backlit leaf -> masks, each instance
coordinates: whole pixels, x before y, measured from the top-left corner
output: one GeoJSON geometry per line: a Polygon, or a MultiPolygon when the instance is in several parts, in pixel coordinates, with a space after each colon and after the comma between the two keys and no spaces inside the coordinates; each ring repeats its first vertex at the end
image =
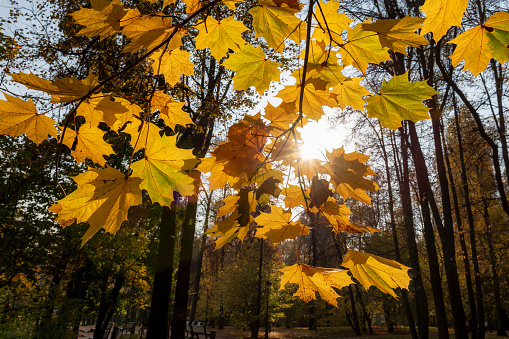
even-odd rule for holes
{"type": "Polygon", "coordinates": [[[431,32],[433,33],[433,39],[437,42],[445,35],[451,26],[460,26],[462,21],[463,14],[465,11],[469,0],[426,0],[424,4],[420,9],[426,13],[426,18],[423,24],[421,35],[431,32]]]}
{"type": "Polygon", "coordinates": [[[259,216],[255,218],[255,222],[262,227],[257,229],[256,236],[265,239],[270,239],[275,244],[276,244],[287,239],[295,239],[297,236],[309,234],[309,227],[302,225],[299,220],[292,222],[291,219],[292,214],[290,209],[284,210],[283,208],[276,206],[271,206],[271,213],[266,213],[262,212],[259,216]]]}
{"type": "Polygon", "coordinates": [[[368,104],[366,108],[369,116],[378,118],[382,126],[390,128],[394,130],[400,127],[402,120],[410,120],[414,122],[429,118],[428,114],[429,108],[422,104],[422,101],[429,99],[438,92],[424,81],[414,83],[408,82],[408,72],[394,77],[388,81],[383,80],[380,91],[380,94],[369,97],[365,100],[368,104]]]}
{"type": "Polygon", "coordinates": [[[43,114],[39,114],[34,104],[31,100],[25,101],[10,95],[4,93],[6,100],[0,100],[0,134],[16,137],[22,134],[26,134],[28,138],[38,144],[47,139],[49,135],[56,137],[57,135],[57,131],[55,127],[55,122],[52,118],[48,117],[43,114]]]}
{"type": "Polygon", "coordinates": [[[95,126],[94,126],[89,123],[85,123],[76,131],[68,128],[64,136],[63,143],[65,145],[71,150],[71,155],[75,158],[78,163],[83,162],[87,158],[100,165],[105,167],[105,160],[103,155],[108,155],[114,153],[114,152],[110,144],[106,143],[103,138],[104,136],[104,131],[95,126]]]}
{"type": "Polygon", "coordinates": [[[367,291],[370,286],[374,286],[383,292],[397,298],[396,293],[392,290],[397,288],[408,289],[409,284],[411,279],[408,275],[409,268],[395,261],[370,254],[349,250],[344,257],[342,266],[349,268],[352,274],[363,286],[367,291]]]}
{"type": "Polygon", "coordinates": [[[372,24],[367,23],[362,25],[362,30],[377,32],[381,45],[390,49],[395,52],[406,54],[406,47],[418,47],[422,45],[427,45],[428,41],[422,36],[415,34],[415,31],[421,28],[424,19],[416,17],[405,16],[403,19],[387,19],[379,20],[372,24]]]}
{"type": "Polygon", "coordinates": [[[328,268],[314,267],[303,264],[294,264],[296,265],[286,267],[280,270],[284,274],[281,278],[281,290],[288,283],[299,285],[299,289],[295,292],[294,296],[298,296],[302,301],[307,302],[316,299],[316,291],[320,294],[321,298],[333,306],[337,306],[337,298],[340,297],[333,288],[340,289],[354,283],[346,270],[328,268]]]}
{"type": "Polygon", "coordinates": [[[77,33],[80,35],[84,35],[91,38],[99,35],[101,39],[105,38],[120,31],[121,27],[120,22],[127,12],[124,8],[122,3],[118,0],[112,0],[111,2],[107,0],[90,0],[92,9],[84,8],[70,14],[76,22],[84,27],[77,33]]]}
{"type": "Polygon", "coordinates": [[[181,171],[186,161],[195,159],[192,150],[181,149],[176,147],[176,136],[169,137],[163,136],[157,139],[150,139],[145,148],[145,154],[144,158],[132,164],[131,167],[133,171],[132,176],[141,178],[143,180],[140,185],[141,188],[147,191],[152,201],[170,207],[173,200],[173,191],[177,191],[183,196],[191,195],[195,193],[192,178],[181,171]]]}
{"type": "Polygon", "coordinates": [[[229,58],[222,64],[226,67],[237,72],[234,77],[234,89],[239,90],[245,90],[252,86],[254,86],[259,93],[262,93],[269,88],[271,81],[278,81],[280,72],[278,69],[279,64],[273,61],[267,59],[261,47],[255,48],[250,45],[246,45],[242,47],[240,52],[229,56],[229,58]]]}
{"type": "Polygon", "coordinates": [[[129,177],[117,170],[110,167],[103,169],[98,169],[90,168],[87,172],[80,174],[72,179],[80,186],[75,191],[58,201],[48,209],[52,212],[58,214],[56,219],[63,227],[71,225],[74,221],[79,222],[86,222],[91,225],[82,238],[82,245],[86,243],[90,238],[102,228],[107,232],[114,234],[118,231],[123,221],[127,220],[128,211],[130,207],[141,204],[142,200],[141,191],[139,187],[141,179],[137,178],[129,177]]]}
{"type": "Polygon", "coordinates": [[[238,47],[246,43],[240,34],[248,28],[240,21],[235,20],[232,16],[219,21],[208,15],[206,22],[196,26],[200,31],[196,39],[196,49],[202,49],[209,48],[212,55],[217,61],[226,56],[226,52],[230,49],[237,52],[241,49],[238,47]]]}

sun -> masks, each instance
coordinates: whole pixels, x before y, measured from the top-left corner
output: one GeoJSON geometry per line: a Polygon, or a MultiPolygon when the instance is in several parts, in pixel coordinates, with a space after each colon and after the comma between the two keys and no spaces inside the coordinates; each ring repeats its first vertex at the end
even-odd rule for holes
{"type": "Polygon", "coordinates": [[[301,134],[303,143],[301,145],[301,155],[302,159],[313,159],[326,160],[326,152],[339,147],[343,146],[345,135],[345,131],[342,127],[336,128],[330,128],[330,125],[326,118],[324,119],[320,119],[319,123],[312,121],[299,130],[301,134]]]}

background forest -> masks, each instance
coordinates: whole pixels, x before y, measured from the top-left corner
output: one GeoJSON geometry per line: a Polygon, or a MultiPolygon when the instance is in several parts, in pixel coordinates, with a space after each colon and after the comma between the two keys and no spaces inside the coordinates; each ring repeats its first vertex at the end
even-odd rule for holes
{"type": "MultiPolygon", "coordinates": [[[[155,197],[145,189],[120,229],[106,232],[83,222],[62,227],[55,219],[55,202],[78,187],[76,178],[88,169],[117,168],[145,159],[135,137],[145,122],[114,126],[98,118],[99,142],[94,143],[95,157],[79,155],[78,137],[61,142],[53,136],[36,142],[23,133],[15,139],[5,126],[5,115],[0,116],[0,338],[77,338],[80,323],[95,326],[94,338],[102,338],[109,323],[137,322],[149,338],[166,338],[171,327],[172,338],[183,338],[185,321],[204,321],[217,328],[232,326],[247,330],[256,338],[267,320],[272,327],[306,327],[313,330],[347,325],[356,336],[382,326],[391,332],[403,327],[414,338],[430,338],[430,330],[441,338],[485,338],[489,332],[503,337],[509,329],[509,204],[507,200],[509,157],[505,122],[509,96],[508,49],[484,57],[487,68],[467,58],[471,51],[455,38],[470,29],[495,30],[483,24],[495,13],[509,11],[509,1],[469,0],[461,22],[440,34],[414,35],[423,22],[408,17],[422,17],[423,1],[342,1],[339,10],[351,19],[345,26],[366,28],[383,19],[402,19],[387,24],[409,26],[405,35],[396,36],[390,50],[379,45],[378,62],[370,61],[368,53],[344,68],[340,87],[332,88],[333,104],[324,80],[338,57],[319,55],[320,38],[314,35],[308,72],[314,72],[313,91],[328,93],[318,104],[320,125],[335,130],[349,157],[358,156],[363,186],[361,197],[333,192],[323,177],[308,175],[309,192],[304,189],[297,173],[288,187],[271,170],[286,171],[290,157],[296,155],[291,137],[275,139],[272,149],[283,149],[270,160],[282,162],[264,174],[264,180],[236,186],[210,173],[193,196],[190,177],[176,176],[169,197],[155,197]],[[346,267],[351,252],[366,252],[381,262],[388,258],[411,268],[403,274],[412,282],[393,285],[380,272],[351,285],[329,287],[333,301],[321,294],[304,301],[298,284],[280,286],[283,272],[296,263],[337,270],[346,267]],[[393,121],[366,115],[363,96],[384,91],[399,76],[421,85],[406,90],[428,105],[417,123],[403,114],[393,121]],[[300,227],[291,240],[260,228],[271,213],[279,213],[290,227],[300,227]],[[248,218],[235,232],[223,231],[234,212],[248,218]],[[244,187],[253,187],[254,204],[242,215],[244,187]],[[281,208],[305,204],[307,212],[292,213],[281,208]],[[345,213],[324,215],[322,205],[345,213]],[[449,58],[454,49],[465,53],[449,58]],[[284,203],[276,203],[278,196],[284,196],[284,203]],[[352,93],[360,95],[360,101],[354,101],[352,93]]],[[[86,34],[88,21],[76,14],[79,10],[119,5],[116,1],[5,1],[0,3],[0,89],[4,95],[0,112],[13,97],[30,98],[41,112],[48,112],[58,125],[77,133],[89,122],[85,110],[69,119],[70,106],[50,103],[48,94],[21,86],[16,74],[31,72],[44,79],[76,78],[83,82],[92,73],[100,80],[114,78],[102,87],[102,93],[123,93],[108,103],[126,100],[125,110],[155,111],[147,121],[188,154],[181,168],[189,172],[197,163],[193,156],[206,159],[232,138],[232,128],[259,128],[257,113],[280,93],[296,78],[299,89],[302,60],[300,43],[286,44],[284,52],[260,37],[253,9],[260,8],[258,1],[225,1],[207,13],[198,11],[217,2],[126,0],[122,5],[155,19],[160,13],[183,22],[196,12],[196,27],[182,29],[183,41],[175,50],[188,60],[167,68],[144,54],[156,45],[122,35],[86,34]],[[204,42],[198,38],[209,20],[226,21],[232,15],[246,29],[241,38],[264,50],[261,57],[278,63],[282,84],[261,80],[241,88],[235,74],[232,48],[220,51],[221,42],[204,42]],[[154,99],[167,100],[156,106],[154,99]]],[[[351,33],[363,40],[364,30],[337,34],[321,7],[306,19],[305,7],[299,18],[330,25],[320,37],[325,47],[336,39],[352,41],[351,33]]],[[[321,140],[323,148],[315,154],[298,154],[308,164],[307,173],[334,154],[330,140],[321,140]]],[[[509,21],[503,21],[495,31],[509,45],[509,21]]],[[[283,1],[276,5],[297,10],[311,2],[283,1]]],[[[205,174],[215,165],[205,159],[197,168],[205,174]]],[[[295,119],[306,119],[301,112],[286,122],[285,130],[295,119]]],[[[334,1],[319,4],[332,13],[334,1]]],[[[265,108],[265,118],[279,113],[265,108]]],[[[294,136],[300,133],[295,123],[290,129],[294,136]]]]}

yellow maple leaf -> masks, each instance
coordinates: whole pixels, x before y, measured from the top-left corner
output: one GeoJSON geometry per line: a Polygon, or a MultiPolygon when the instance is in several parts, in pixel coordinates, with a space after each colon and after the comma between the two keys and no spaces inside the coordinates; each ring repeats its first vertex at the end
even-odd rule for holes
{"type": "Polygon", "coordinates": [[[463,59],[465,62],[464,69],[469,71],[475,76],[484,71],[488,63],[492,58],[496,58],[502,65],[505,61],[509,61],[509,49],[506,47],[509,43],[509,13],[505,12],[498,12],[493,15],[482,25],[476,26],[459,35],[448,43],[456,43],[456,48],[451,56],[452,64],[456,67],[463,59]]]}
{"type": "Polygon", "coordinates": [[[380,232],[380,230],[369,226],[365,226],[351,222],[348,217],[351,213],[350,209],[343,204],[337,204],[332,197],[319,208],[319,210],[326,218],[329,222],[333,229],[336,233],[345,232],[349,234],[362,234],[363,232],[370,233],[380,232]]]}
{"type": "Polygon", "coordinates": [[[358,24],[354,29],[348,29],[348,41],[341,47],[340,52],[342,57],[341,61],[344,67],[345,66],[351,65],[365,73],[369,64],[373,63],[377,64],[390,59],[390,56],[387,51],[387,48],[382,46],[377,35],[372,32],[363,30],[362,27],[365,24],[369,24],[371,20],[365,20],[362,24],[358,24]]]}
{"type": "Polygon", "coordinates": [[[187,161],[194,160],[195,158],[191,150],[181,149],[176,147],[177,135],[168,137],[164,135],[157,139],[149,139],[145,147],[145,153],[144,158],[132,164],[131,167],[133,171],[132,176],[140,178],[143,180],[140,185],[141,188],[147,191],[153,203],[158,203],[170,207],[173,200],[173,191],[177,191],[183,196],[191,195],[195,193],[192,178],[181,171],[187,161]]]}
{"type": "MultiPolygon", "coordinates": [[[[336,105],[335,101],[330,98],[330,91],[316,90],[312,82],[305,85],[304,92],[302,109],[304,114],[308,119],[318,121],[324,115],[323,106],[335,107],[336,105]]],[[[301,87],[302,86],[295,85],[289,86],[280,91],[277,96],[283,99],[285,103],[291,103],[295,102],[295,107],[299,107],[301,87]]]]}
{"type": "Polygon", "coordinates": [[[166,125],[175,130],[175,127],[177,124],[183,126],[190,125],[194,125],[192,120],[188,113],[182,110],[184,103],[177,101],[173,100],[171,96],[166,94],[162,91],[156,91],[153,96],[151,103],[151,107],[153,111],[158,110],[160,111],[159,118],[165,121],[166,125]]]}
{"type": "Polygon", "coordinates": [[[216,221],[215,226],[209,229],[205,234],[208,234],[212,237],[220,237],[216,241],[216,250],[228,243],[236,237],[238,237],[242,242],[248,232],[250,224],[254,221],[254,217],[250,214],[255,211],[257,202],[253,194],[245,187],[244,187],[239,190],[238,199],[230,199],[228,202],[229,206],[228,209],[234,211],[225,219],[216,221]],[[233,203],[236,206],[233,208],[233,203]]]}
{"type": "Polygon", "coordinates": [[[281,161],[281,165],[287,166],[292,165],[296,161],[301,158],[302,155],[300,149],[300,145],[294,141],[293,137],[286,136],[280,138],[277,140],[272,140],[273,143],[267,144],[265,148],[267,152],[271,152],[270,157],[271,161],[281,161]]]}
{"type": "Polygon", "coordinates": [[[256,236],[265,239],[270,239],[275,244],[276,244],[287,239],[295,239],[297,236],[309,234],[309,227],[302,225],[299,220],[292,222],[291,220],[292,214],[290,209],[286,210],[278,206],[271,206],[271,213],[261,213],[259,216],[255,218],[255,222],[262,227],[257,229],[256,236]]]}
{"type": "Polygon", "coordinates": [[[298,117],[298,113],[294,103],[283,103],[275,107],[270,103],[265,107],[264,118],[270,121],[269,125],[272,129],[271,134],[276,136],[285,131],[296,121],[298,117]]]}
{"type": "Polygon", "coordinates": [[[240,34],[244,31],[248,29],[247,28],[242,21],[238,21],[231,17],[218,21],[211,16],[208,16],[205,22],[198,25],[195,27],[201,31],[196,38],[196,49],[204,49],[209,48],[211,55],[217,60],[219,60],[225,56],[227,51],[230,49],[235,52],[239,52],[239,46],[246,43],[240,34]]]}
{"type": "Polygon", "coordinates": [[[86,222],[91,225],[82,238],[82,246],[96,233],[103,227],[107,232],[114,234],[118,231],[123,221],[127,220],[128,211],[130,207],[141,204],[142,200],[141,191],[139,187],[141,179],[129,177],[117,170],[107,166],[105,169],[99,169],[89,168],[88,171],[72,178],[79,186],[75,191],[58,201],[48,209],[52,212],[58,214],[56,219],[63,227],[71,225],[75,221],[79,223],[86,222]]]}
{"type": "Polygon", "coordinates": [[[116,97],[115,100],[119,102],[127,111],[123,113],[114,113],[116,120],[112,127],[113,130],[117,130],[121,128],[128,122],[132,122],[141,115],[139,114],[144,111],[138,105],[133,103],[128,100],[121,98],[116,97]]]}
{"type": "Polygon", "coordinates": [[[228,140],[218,145],[212,153],[218,161],[224,163],[224,172],[229,175],[240,177],[245,176],[249,178],[253,176],[265,159],[265,157],[262,152],[266,143],[268,134],[267,127],[263,122],[260,115],[258,114],[255,116],[247,116],[241,121],[230,127],[228,134],[228,140]]]}
{"type": "Polygon", "coordinates": [[[447,32],[451,26],[461,26],[462,18],[468,4],[468,0],[426,0],[424,4],[420,9],[426,13],[426,18],[423,24],[421,35],[431,32],[433,33],[433,39],[438,42],[447,32]]]}
{"type": "Polygon", "coordinates": [[[327,45],[331,44],[336,45],[342,44],[343,42],[341,35],[343,31],[347,29],[352,20],[343,13],[339,13],[340,1],[336,0],[332,0],[324,4],[321,0],[318,5],[320,9],[317,8],[315,14],[315,19],[317,20],[318,26],[314,29],[312,37],[318,41],[323,41],[327,45]],[[332,36],[333,41],[330,40],[332,36]]]}
{"type": "Polygon", "coordinates": [[[57,131],[55,127],[55,121],[51,118],[37,112],[35,105],[31,100],[25,101],[10,95],[4,93],[6,100],[0,100],[0,134],[16,137],[22,134],[26,134],[28,138],[38,144],[47,139],[48,135],[55,137],[57,136],[57,131]]]}
{"type": "Polygon", "coordinates": [[[212,156],[213,157],[209,157],[201,159],[201,163],[197,166],[197,170],[203,173],[211,173],[206,179],[209,184],[209,188],[211,191],[219,188],[224,187],[228,184],[232,186],[239,181],[243,181],[244,178],[238,177],[234,177],[229,175],[224,172],[224,162],[217,161],[216,157],[212,156]]]}
{"type": "Polygon", "coordinates": [[[153,67],[154,71],[164,75],[166,82],[172,86],[179,82],[180,82],[181,76],[192,75],[194,74],[194,64],[189,59],[191,53],[179,49],[163,52],[161,50],[152,54],[150,58],[154,60],[153,67]]]}
{"type": "Polygon", "coordinates": [[[119,117],[128,112],[127,107],[121,102],[126,99],[115,98],[107,94],[100,93],[95,96],[84,100],[78,107],[76,111],[76,116],[82,116],[85,118],[86,122],[96,126],[101,122],[105,122],[108,126],[113,127],[117,121],[119,117]]]}
{"type": "Polygon", "coordinates": [[[236,9],[235,5],[238,3],[242,3],[244,1],[242,0],[222,0],[221,2],[227,7],[232,10],[235,11],[236,9]]]}
{"type": "Polygon", "coordinates": [[[263,94],[264,91],[269,88],[271,81],[278,81],[280,73],[278,69],[279,63],[267,59],[261,46],[255,48],[250,45],[246,45],[242,47],[240,52],[229,56],[227,60],[222,63],[227,68],[235,71],[236,73],[233,79],[234,81],[234,89],[239,90],[247,90],[249,87],[254,86],[258,92],[263,94]]]}
{"type": "MultiPolygon", "coordinates": [[[[305,198],[302,193],[300,186],[294,185],[289,185],[280,192],[285,196],[284,203],[287,208],[293,208],[299,206],[306,206],[305,198]]],[[[306,197],[310,202],[309,194],[310,190],[308,187],[305,191],[306,197]]]]}
{"type": "Polygon", "coordinates": [[[249,11],[253,18],[253,26],[257,37],[263,36],[270,48],[273,48],[280,53],[284,48],[284,43],[285,39],[289,39],[298,42],[306,37],[306,30],[305,23],[294,15],[299,10],[285,6],[278,6],[271,0],[260,0],[260,6],[255,6],[249,11]]]}
{"type": "Polygon", "coordinates": [[[123,132],[127,133],[131,135],[130,143],[133,147],[135,151],[145,148],[146,144],[151,142],[160,138],[160,133],[161,129],[156,125],[152,123],[143,120],[139,118],[135,118],[132,122],[127,125],[123,132]]]}
{"type": "MultiPolygon", "coordinates": [[[[142,16],[138,10],[130,10],[121,22],[122,28],[123,26],[122,32],[131,42],[124,47],[123,51],[134,53],[144,49],[150,50],[160,44],[170,36],[177,28],[173,27],[171,17],[162,15],[158,16],[143,15],[142,16]]],[[[170,50],[179,48],[181,44],[181,35],[177,33],[173,37],[166,48],[170,50]]]]}
{"type": "Polygon", "coordinates": [[[407,15],[403,18],[399,19],[389,19],[379,20],[374,23],[367,23],[362,25],[362,30],[377,32],[381,45],[390,49],[395,52],[406,54],[406,47],[418,47],[422,45],[427,45],[428,42],[426,38],[415,33],[415,31],[421,28],[424,19],[407,15]]]}
{"type": "Polygon", "coordinates": [[[298,263],[292,266],[286,267],[278,271],[284,272],[281,278],[281,290],[287,283],[298,284],[300,288],[295,292],[294,296],[298,296],[302,301],[307,302],[316,299],[316,291],[320,294],[321,298],[330,304],[337,307],[337,298],[340,297],[333,288],[340,289],[354,283],[348,274],[348,270],[316,267],[298,263]]]}
{"type": "Polygon", "coordinates": [[[376,117],[380,120],[381,125],[395,130],[400,127],[402,120],[410,120],[414,122],[429,118],[428,114],[429,108],[422,104],[422,101],[429,99],[438,92],[424,81],[414,83],[408,82],[408,72],[394,77],[388,81],[383,80],[380,90],[380,94],[366,98],[367,106],[367,112],[370,117],[376,117]]]}
{"type": "Polygon", "coordinates": [[[224,204],[224,205],[220,207],[216,216],[216,218],[219,218],[234,212],[236,209],[236,205],[238,201],[240,198],[240,196],[229,196],[221,200],[224,204]]]}
{"type": "Polygon", "coordinates": [[[374,181],[364,178],[365,176],[374,174],[367,164],[363,164],[369,159],[365,154],[355,152],[346,153],[342,147],[326,153],[328,162],[323,165],[334,183],[336,192],[340,194],[345,199],[352,197],[362,202],[370,204],[372,200],[364,191],[375,191],[380,189],[374,181]]]}
{"type": "Polygon", "coordinates": [[[331,97],[333,97],[337,102],[339,106],[343,109],[347,106],[349,106],[356,110],[364,110],[364,101],[363,97],[371,94],[367,89],[360,84],[361,78],[348,78],[334,86],[331,92],[332,93],[331,97]]]}
{"type": "Polygon", "coordinates": [[[65,145],[71,150],[71,154],[78,163],[84,162],[86,157],[87,158],[104,167],[106,162],[103,155],[113,154],[114,152],[110,144],[106,143],[103,139],[105,132],[89,123],[85,123],[76,131],[69,128],[67,129],[62,142],[65,145]]]}
{"type": "Polygon", "coordinates": [[[56,79],[53,82],[39,77],[30,72],[30,74],[20,73],[10,74],[13,80],[26,86],[27,87],[32,89],[46,92],[52,96],[52,102],[68,102],[78,100],[90,92],[98,83],[95,76],[91,74],[86,78],[82,80],[78,80],[76,77],[56,79]]]}
{"type": "Polygon", "coordinates": [[[90,0],[92,9],[84,8],[70,14],[76,22],[78,24],[85,26],[77,33],[80,35],[84,35],[91,38],[99,35],[101,40],[120,31],[121,27],[120,22],[127,12],[124,8],[122,3],[118,0],[112,0],[111,2],[107,0],[90,0]]]}
{"type": "Polygon", "coordinates": [[[408,289],[409,284],[411,279],[408,275],[409,268],[395,261],[370,254],[349,250],[343,258],[343,262],[342,266],[349,268],[354,278],[358,280],[367,291],[373,285],[383,292],[389,294],[397,299],[396,293],[392,290],[397,288],[408,289]]]}

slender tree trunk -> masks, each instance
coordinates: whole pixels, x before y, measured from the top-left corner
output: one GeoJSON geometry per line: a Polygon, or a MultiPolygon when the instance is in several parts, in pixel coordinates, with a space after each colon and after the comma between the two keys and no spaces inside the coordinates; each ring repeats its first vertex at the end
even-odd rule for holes
{"type": "MultiPolygon", "coordinates": [[[[223,329],[224,327],[224,312],[223,301],[223,297],[224,296],[220,295],[219,306],[219,312],[218,329],[223,329]]],[[[221,247],[220,267],[222,272],[224,268],[224,247],[221,247]]]]}
{"type": "Polygon", "coordinates": [[[188,199],[185,218],[182,227],[181,247],[179,265],[177,276],[177,280],[173,315],[171,325],[171,339],[180,339],[185,337],[185,331],[187,307],[189,288],[189,279],[191,267],[196,218],[197,204],[197,195],[188,196],[188,199]]]}
{"type": "Polygon", "coordinates": [[[444,296],[441,283],[440,268],[435,243],[434,233],[429,205],[429,195],[428,188],[429,184],[426,166],[415,130],[414,122],[408,121],[411,140],[410,148],[412,152],[417,178],[421,210],[423,219],[424,229],[424,235],[428,256],[430,272],[430,276],[437,320],[437,325],[439,334],[439,338],[449,338],[447,319],[447,315],[445,307],[444,296]]]}
{"type": "Polygon", "coordinates": [[[175,206],[173,203],[171,208],[163,206],[160,226],[159,231],[159,243],[155,277],[154,278],[154,284],[152,292],[151,304],[147,329],[147,339],[167,339],[169,332],[169,310],[172,280],[173,274],[173,266],[176,228],[176,219],[175,206]]]}
{"type": "Polygon", "coordinates": [[[492,226],[489,213],[488,206],[488,201],[485,199],[483,199],[483,214],[488,243],[489,255],[490,267],[492,272],[495,303],[496,313],[497,319],[496,324],[497,332],[497,336],[507,336],[507,334],[502,323],[503,313],[501,298],[500,283],[497,268],[497,262],[495,254],[493,245],[492,232],[492,226]]]}
{"type": "MultiPolygon", "coordinates": [[[[461,338],[467,338],[468,334],[468,330],[466,326],[466,319],[463,307],[461,292],[457,270],[454,229],[449,191],[449,187],[443,154],[442,144],[440,132],[440,113],[436,106],[436,95],[429,101],[431,108],[430,112],[432,123],[434,139],[436,164],[438,172],[441,194],[443,221],[442,229],[438,224],[439,233],[441,236],[444,265],[446,273],[448,290],[456,337],[461,338]]],[[[412,129],[412,135],[416,129],[412,129]]]]}
{"type": "MultiPolygon", "coordinates": [[[[189,321],[192,322],[195,320],[195,317],[198,299],[199,299],[199,293],[201,274],[201,268],[202,270],[204,252],[207,239],[207,235],[202,233],[200,247],[196,271],[196,276],[193,296],[189,321]]],[[[207,204],[205,216],[205,221],[203,233],[207,230],[208,226],[208,222],[210,214],[210,210],[212,198],[210,194],[207,198],[207,204]]]]}
{"type": "MultiPolygon", "coordinates": [[[[317,266],[318,255],[317,254],[317,234],[316,236],[317,228],[317,223],[315,219],[315,215],[310,213],[311,222],[314,227],[311,230],[311,251],[310,251],[312,255],[311,260],[312,260],[311,265],[313,266],[317,266]]],[[[316,324],[315,311],[315,305],[312,301],[309,304],[309,330],[316,330],[317,328],[316,324]]]]}
{"type": "Polygon", "coordinates": [[[360,303],[362,312],[368,326],[369,335],[370,334],[374,334],[374,331],[373,331],[371,319],[368,314],[366,308],[364,301],[363,301],[361,292],[359,287],[356,283],[355,286],[357,297],[360,303]]]}
{"type": "Polygon", "coordinates": [[[259,238],[260,245],[259,256],[259,268],[258,277],[257,292],[257,296],[255,308],[255,312],[252,319],[250,324],[251,338],[257,338],[259,330],[260,324],[261,305],[262,285],[262,279],[263,257],[263,239],[259,238]]]}
{"type": "Polygon", "coordinates": [[[356,310],[355,300],[352,287],[349,284],[348,289],[349,296],[351,307],[352,313],[353,327],[356,335],[359,336],[362,334],[361,331],[356,310]]]}
{"type": "Polygon", "coordinates": [[[119,294],[122,287],[125,281],[125,276],[122,274],[117,274],[113,288],[107,297],[106,294],[109,273],[104,281],[103,288],[97,321],[94,334],[92,339],[102,339],[107,328],[109,322],[115,310],[119,294]]]}
{"type": "MultiPolygon", "coordinates": [[[[399,262],[402,262],[401,257],[395,219],[394,210],[394,199],[393,195],[392,186],[391,174],[388,161],[388,156],[385,147],[383,136],[383,132],[381,130],[381,144],[385,166],[386,172],[389,200],[388,204],[390,216],[390,222],[393,239],[396,260],[399,262]]],[[[417,339],[418,337],[413,315],[408,296],[408,292],[406,289],[402,289],[402,300],[406,315],[411,335],[413,339],[417,339]]],[[[429,326],[425,326],[426,328],[429,326]]]]}
{"type": "MultiPolygon", "coordinates": [[[[501,300],[501,295],[500,282],[497,267],[497,261],[493,245],[492,230],[492,225],[489,210],[489,201],[483,196],[482,196],[484,225],[487,237],[489,259],[493,282],[493,288],[495,303],[497,336],[507,336],[504,326],[502,322],[504,309],[503,311],[501,300]]],[[[484,192],[483,182],[481,176],[479,166],[476,164],[476,175],[481,187],[481,192],[484,192]]]]}
{"type": "MultiPolygon", "coordinates": [[[[400,184],[401,199],[404,216],[404,226],[407,236],[407,245],[409,249],[409,253],[411,265],[415,272],[415,277],[413,282],[416,298],[416,310],[418,322],[419,338],[429,338],[429,321],[428,304],[422,279],[422,274],[420,269],[418,252],[414,227],[409,178],[408,149],[408,142],[406,134],[402,127],[400,129],[401,140],[402,170],[402,180],[400,184]]],[[[432,243],[426,242],[426,246],[430,263],[430,265],[434,265],[435,260],[438,269],[438,260],[436,256],[436,247],[435,249],[434,239],[432,243]]],[[[445,307],[442,300],[442,307],[436,304],[441,302],[435,295],[438,291],[434,293],[435,299],[435,306],[437,310],[437,321],[440,316],[441,307],[444,311],[443,318],[445,319],[445,307]]],[[[437,270],[435,280],[438,276],[438,282],[440,286],[440,293],[442,293],[441,288],[441,284],[439,270],[437,270]]],[[[432,285],[437,283],[434,279],[432,273],[432,285]]],[[[446,319],[445,321],[446,330],[447,328],[446,319]]],[[[434,235],[432,231],[432,238],[434,235]]]]}
{"type": "Polygon", "coordinates": [[[491,64],[494,75],[496,89],[498,112],[498,119],[499,123],[498,127],[498,132],[502,150],[502,157],[504,162],[505,168],[505,174],[507,182],[509,182],[509,154],[506,136],[507,131],[506,130],[504,113],[503,94],[503,82],[502,67],[500,63],[492,59],[491,64]]]}
{"type": "Polygon", "coordinates": [[[458,142],[458,147],[461,170],[461,176],[464,199],[467,212],[467,218],[469,226],[470,244],[472,252],[472,259],[474,271],[478,316],[479,332],[480,338],[484,338],[485,334],[484,322],[485,320],[484,313],[483,294],[477,250],[475,229],[473,213],[470,198],[470,193],[464,156],[462,136],[455,96],[453,100],[455,119],[455,123],[458,142]]]}
{"type": "Polygon", "coordinates": [[[439,53],[436,53],[436,60],[444,80],[450,85],[470,112],[476,123],[480,134],[490,147],[492,150],[492,155],[493,165],[495,173],[495,177],[503,209],[509,217],[509,203],[505,191],[505,187],[502,178],[498,147],[491,137],[486,132],[481,119],[477,111],[454,81],[450,78],[441,61],[439,53]]]}
{"type": "MultiPolygon", "coordinates": [[[[469,302],[471,330],[473,338],[481,337],[478,332],[478,326],[476,302],[473,288],[468,250],[465,239],[465,232],[463,229],[462,221],[458,199],[451,166],[446,147],[444,154],[449,175],[449,179],[451,186],[451,190],[455,212],[460,244],[462,251],[462,256],[465,269],[465,277],[469,302]]],[[[443,138],[443,139],[445,143],[445,138],[443,138]]],[[[442,133],[443,135],[443,128],[442,133]]]]}
{"type": "MultiPolygon", "coordinates": [[[[351,304],[352,314],[350,315],[352,319],[351,320],[347,312],[347,318],[350,324],[350,325],[356,334],[356,335],[360,336],[361,332],[358,317],[356,310],[354,297],[353,292],[353,291],[350,284],[348,287],[349,298],[351,304]]],[[[342,250],[341,246],[337,240],[336,238],[336,234],[332,233],[331,232],[333,241],[338,257],[342,261],[343,256],[346,251],[347,250],[342,250]]]]}

